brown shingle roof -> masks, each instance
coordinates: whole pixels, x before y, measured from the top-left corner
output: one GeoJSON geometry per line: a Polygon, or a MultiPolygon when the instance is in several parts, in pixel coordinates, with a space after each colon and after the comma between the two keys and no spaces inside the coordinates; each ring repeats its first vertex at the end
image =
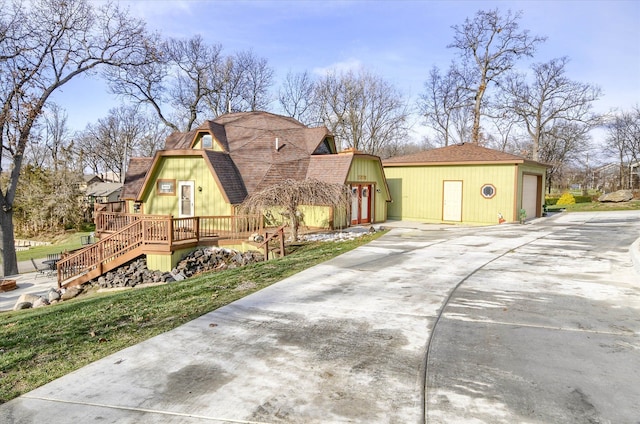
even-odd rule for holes
{"type": "MultiPolygon", "coordinates": [[[[312,155],[326,138],[330,138],[331,152],[336,150],[327,127],[309,128],[295,119],[265,112],[243,112],[223,115],[212,121],[207,121],[194,130],[186,133],[174,133],[167,138],[164,151],[157,152],[156,156],[203,155],[209,163],[214,175],[220,185],[221,190],[231,204],[240,203],[249,194],[286,179],[296,179],[315,178],[323,181],[344,183],[348,174],[353,155],[333,154],[312,155]],[[197,133],[203,131],[210,132],[226,151],[218,152],[211,150],[191,150],[192,144],[197,133]]],[[[148,162],[133,198],[138,196],[147,170],[152,166],[151,158],[147,158],[148,162]]]]}
{"type": "Polygon", "coordinates": [[[147,172],[153,162],[153,158],[147,157],[134,157],[130,159],[125,177],[124,183],[120,197],[123,200],[135,200],[142,187],[147,172]]]}
{"type": "Polygon", "coordinates": [[[190,144],[194,137],[196,133],[195,129],[194,131],[184,132],[175,132],[169,135],[166,140],[164,150],[171,150],[189,148],[190,144]]]}
{"type": "Polygon", "coordinates": [[[335,155],[320,155],[312,156],[309,165],[306,177],[310,179],[314,179],[328,183],[345,184],[353,159],[353,154],[337,154],[335,155]]]}
{"type": "Polygon", "coordinates": [[[516,164],[519,163],[537,163],[528,160],[523,157],[480,146],[474,143],[464,143],[420,152],[404,156],[390,158],[383,161],[383,166],[422,165],[451,164],[475,164],[508,163],[516,164]]]}
{"type": "Polygon", "coordinates": [[[265,112],[243,112],[224,115],[215,119],[215,123],[224,126],[230,154],[242,176],[248,195],[276,182],[286,179],[305,179],[310,156],[329,133],[326,128],[308,128],[294,119],[265,112]]]}
{"type": "Polygon", "coordinates": [[[214,171],[213,175],[217,180],[223,194],[230,204],[239,204],[246,198],[247,192],[239,172],[228,153],[205,150],[203,155],[214,171]]]}

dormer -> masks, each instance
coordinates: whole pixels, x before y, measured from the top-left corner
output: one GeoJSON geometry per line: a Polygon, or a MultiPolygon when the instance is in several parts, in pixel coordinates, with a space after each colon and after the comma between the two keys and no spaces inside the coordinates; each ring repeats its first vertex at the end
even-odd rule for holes
{"type": "Polygon", "coordinates": [[[206,131],[198,131],[195,135],[193,140],[191,144],[191,149],[198,149],[218,151],[222,152],[224,150],[220,143],[215,138],[212,134],[206,131]]]}
{"type": "Polygon", "coordinates": [[[333,154],[337,153],[334,139],[330,136],[326,136],[313,152],[312,155],[320,155],[333,154]]]}

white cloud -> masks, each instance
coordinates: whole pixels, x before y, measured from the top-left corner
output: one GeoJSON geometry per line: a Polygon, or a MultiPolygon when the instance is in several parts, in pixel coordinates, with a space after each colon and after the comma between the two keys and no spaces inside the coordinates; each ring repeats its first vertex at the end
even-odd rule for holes
{"type": "Polygon", "coordinates": [[[322,76],[332,73],[342,73],[352,71],[356,71],[362,68],[362,63],[359,59],[351,58],[344,61],[336,62],[327,66],[323,67],[319,67],[313,68],[312,72],[317,75],[322,76]]]}

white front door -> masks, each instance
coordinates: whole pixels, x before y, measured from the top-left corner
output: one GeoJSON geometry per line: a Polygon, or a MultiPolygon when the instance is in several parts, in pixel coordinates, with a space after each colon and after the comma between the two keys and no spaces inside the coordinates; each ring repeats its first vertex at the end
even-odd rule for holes
{"type": "Polygon", "coordinates": [[[179,218],[188,217],[194,217],[194,190],[195,186],[193,181],[178,181],[179,205],[179,218]]]}
{"type": "Polygon", "coordinates": [[[444,181],[443,190],[443,221],[454,221],[458,222],[462,221],[462,181],[444,181]]]}

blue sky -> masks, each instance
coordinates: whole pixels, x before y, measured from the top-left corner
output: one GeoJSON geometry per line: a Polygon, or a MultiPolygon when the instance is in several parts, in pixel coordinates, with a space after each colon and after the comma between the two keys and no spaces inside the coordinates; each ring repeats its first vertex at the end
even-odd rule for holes
{"type": "MultiPolygon", "coordinates": [[[[604,96],[595,106],[598,112],[606,112],[613,108],[627,110],[640,102],[640,1],[557,1],[549,0],[527,1],[336,1],[260,1],[134,0],[120,3],[130,8],[130,13],[145,20],[149,29],[161,31],[165,36],[188,38],[199,32],[208,42],[221,44],[227,54],[251,48],[258,56],[267,58],[271,67],[275,69],[276,87],[288,71],[320,73],[328,69],[349,69],[361,66],[373,71],[392,83],[413,101],[421,91],[429,70],[434,64],[445,70],[454,56],[454,50],[446,47],[453,39],[452,25],[461,24],[479,10],[493,9],[522,11],[521,28],[549,39],[540,47],[533,61],[541,63],[560,56],[569,56],[568,76],[574,80],[596,84],[602,88],[604,96]]],[[[54,98],[67,110],[71,127],[78,130],[106,115],[118,102],[95,77],[74,81],[54,98]]],[[[278,111],[274,101],[272,111],[278,111]]]]}

